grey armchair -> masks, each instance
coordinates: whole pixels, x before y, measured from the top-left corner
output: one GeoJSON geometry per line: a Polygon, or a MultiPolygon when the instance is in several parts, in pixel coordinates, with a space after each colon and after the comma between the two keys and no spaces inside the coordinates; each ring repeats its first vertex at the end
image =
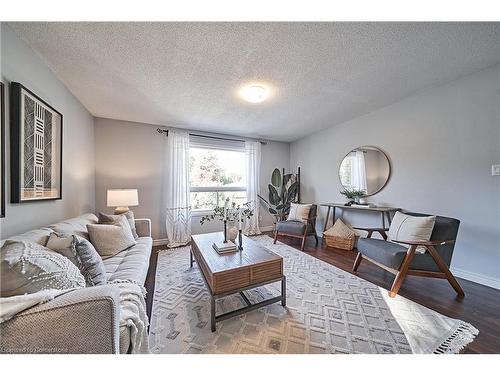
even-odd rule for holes
{"type": "MultiPolygon", "coordinates": [[[[465,295],[458,282],[449,270],[460,221],[453,218],[437,216],[430,240],[417,242],[403,241],[387,241],[386,228],[354,228],[369,232],[367,238],[359,238],[357,246],[358,254],[353,266],[352,272],[356,272],[363,258],[397,275],[389,293],[391,297],[396,296],[406,276],[410,275],[440,278],[446,278],[461,298],[465,295]],[[372,232],[379,232],[384,239],[371,239],[372,232]],[[425,253],[416,253],[417,246],[423,246],[427,249],[425,253]]],[[[414,216],[430,216],[425,214],[409,212],[403,213],[414,216]]]]}
{"type": "Polygon", "coordinates": [[[318,243],[318,239],[315,227],[316,223],[317,211],[317,205],[313,204],[310,209],[307,221],[305,223],[304,221],[286,220],[286,217],[282,217],[276,224],[274,239],[274,243],[276,243],[278,235],[289,236],[289,237],[300,238],[302,239],[301,250],[304,251],[305,242],[307,237],[314,235],[317,245],[318,243]]]}

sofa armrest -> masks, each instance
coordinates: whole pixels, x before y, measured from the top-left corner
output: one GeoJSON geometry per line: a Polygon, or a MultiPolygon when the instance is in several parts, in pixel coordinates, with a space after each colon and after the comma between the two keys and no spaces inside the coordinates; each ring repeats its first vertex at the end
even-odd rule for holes
{"type": "Polygon", "coordinates": [[[140,219],[135,219],[136,230],[139,237],[151,237],[151,220],[147,218],[138,218],[140,219]]]}
{"type": "Polygon", "coordinates": [[[119,353],[119,342],[120,338],[119,325],[120,319],[119,300],[119,289],[111,285],[78,289],[61,295],[50,301],[28,309],[0,325],[1,332],[0,339],[0,352],[5,353],[119,353]]]}

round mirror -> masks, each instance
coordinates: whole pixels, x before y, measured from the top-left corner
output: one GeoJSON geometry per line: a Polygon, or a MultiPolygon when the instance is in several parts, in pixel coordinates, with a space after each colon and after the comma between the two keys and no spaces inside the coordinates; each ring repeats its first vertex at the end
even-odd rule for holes
{"type": "Polygon", "coordinates": [[[349,152],[344,158],[339,167],[339,176],[341,184],[345,189],[354,190],[360,190],[365,192],[367,196],[375,194],[381,190],[386,184],[390,175],[390,163],[388,158],[382,150],[372,146],[361,146],[349,152]]]}

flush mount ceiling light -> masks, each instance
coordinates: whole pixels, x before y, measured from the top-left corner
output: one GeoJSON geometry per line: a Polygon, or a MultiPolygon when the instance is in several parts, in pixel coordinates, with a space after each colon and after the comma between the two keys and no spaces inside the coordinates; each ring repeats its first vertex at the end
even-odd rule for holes
{"type": "Polygon", "coordinates": [[[269,96],[270,92],[269,88],[262,84],[258,83],[254,84],[244,85],[240,90],[240,95],[242,99],[248,102],[253,103],[259,103],[265,101],[269,96]]]}

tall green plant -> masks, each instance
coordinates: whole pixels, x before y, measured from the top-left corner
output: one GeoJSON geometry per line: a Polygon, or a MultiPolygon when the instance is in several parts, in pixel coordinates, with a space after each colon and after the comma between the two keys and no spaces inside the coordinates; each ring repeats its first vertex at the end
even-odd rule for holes
{"type": "Polygon", "coordinates": [[[298,182],[290,179],[291,175],[282,175],[279,169],[275,168],[271,176],[271,182],[268,186],[268,201],[260,195],[257,196],[267,205],[269,213],[276,216],[282,217],[289,213],[290,205],[296,198],[298,190],[298,182]]]}

